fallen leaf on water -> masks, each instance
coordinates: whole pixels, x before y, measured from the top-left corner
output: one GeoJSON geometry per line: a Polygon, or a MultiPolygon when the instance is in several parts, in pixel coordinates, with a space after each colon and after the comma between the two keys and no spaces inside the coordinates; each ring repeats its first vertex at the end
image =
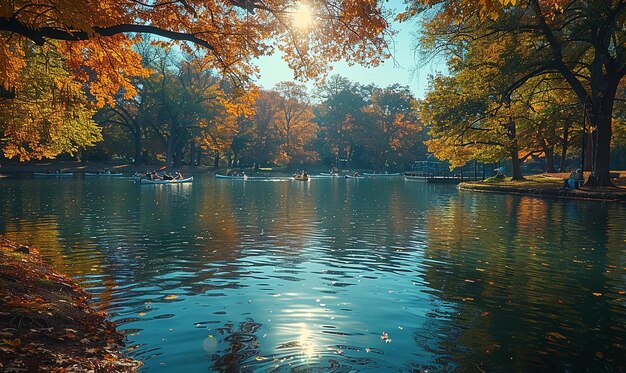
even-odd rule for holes
{"type": "Polygon", "coordinates": [[[163,299],[168,300],[176,299],[178,296],[176,295],[168,295],[163,299]]]}
{"type": "Polygon", "coordinates": [[[255,360],[260,361],[267,360],[267,358],[265,357],[260,356],[256,356],[255,359],[255,360]]]}
{"type": "Polygon", "coordinates": [[[144,315],[145,317],[145,313],[143,312],[139,313],[138,315],[143,317],[144,315]]]}
{"type": "Polygon", "coordinates": [[[14,348],[19,346],[21,344],[21,340],[18,338],[16,338],[12,340],[4,339],[2,340],[4,343],[9,345],[14,348]]]}
{"type": "Polygon", "coordinates": [[[486,269],[480,268],[476,268],[476,271],[484,272],[485,270],[486,269]]]}
{"type": "Polygon", "coordinates": [[[603,359],[604,358],[604,354],[602,352],[598,351],[599,352],[595,352],[595,356],[599,359],[603,359]]]}
{"type": "Polygon", "coordinates": [[[595,293],[591,293],[595,296],[598,297],[602,296],[602,293],[597,292],[593,292],[595,293]]]}
{"type": "Polygon", "coordinates": [[[625,291],[618,291],[618,294],[623,295],[625,295],[626,293],[625,291]]]}
{"type": "Polygon", "coordinates": [[[485,317],[491,314],[490,313],[489,311],[484,311],[486,312],[482,312],[481,315],[483,317],[485,317]]]}
{"type": "Polygon", "coordinates": [[[466,297],[461,300],[465,301],[474,301],[474,298],[470,297],[466,297]]]}
{"type": "Polygon", "coordinates": [[[567,339],[566,337],[561,334],[557,332],[550,332],[546,334],[548,335],[547,336],[556,338],[557,339],[567,339]]]}

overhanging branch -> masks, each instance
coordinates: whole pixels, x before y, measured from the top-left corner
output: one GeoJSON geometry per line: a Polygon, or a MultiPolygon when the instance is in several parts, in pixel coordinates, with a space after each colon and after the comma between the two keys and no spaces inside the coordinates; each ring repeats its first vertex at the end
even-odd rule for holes
{"type": "Polygon", "coordinates": [[[89,33],[83,30],[76,30],[70,31],[52,27],[31,27],[24,23],[14,18],[0,17],[0,31],[5,31],[17,33],[32,40],[39,45],[43,45],[46,39],[64,40],[71,41],[87,40],[97,36],[112,36],[117,34],[130,33],[144,33],[157,35],[174,40],[188,41],[213,51],[214,47],[205,40],[198,38],[195,34],[178,32],[162,29],[154,26],[134,24],[122,24],[105,27],[93,26],[94,34],[89,33]]]}

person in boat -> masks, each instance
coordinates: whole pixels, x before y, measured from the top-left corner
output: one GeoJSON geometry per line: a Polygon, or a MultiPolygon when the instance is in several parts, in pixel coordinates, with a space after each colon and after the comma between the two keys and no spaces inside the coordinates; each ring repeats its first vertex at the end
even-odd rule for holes
{"type": "Polygon", "coordinates": [[[355,177],[359,177],[360,175],[358,171],[355,171],[353,176],[355,177]]]}
{"type": "Polygon", "coordinates": [[[235,171],[234,169],[231,174],[231,176],[238,176],[237,173],[236,169],[235,171]]]}
{"type": "Polygon", "coordinates": [[[153,171],[150,175],[150,180],[162,180],[162,178],[158,175],[157,171],[153,171]]]}
{"type": "Polygon", "coordinates": [[[60,174],[62,172],[60,168],[57,168],[56,171],[57,174],[60,174]]]}
{"type": "Polygon", "coordinates": [[[182,180],[183,178],[183,176],[179,170],[178,169],[175,173],[175,179],[178,180],[182,180]]]}
{"type": "Polygon", "coordinates": [[[304,170],[303,171],[302,176],[306,178],[308,177],[308,173],[304,170]]]}
{"type": "Polygon", "coordinates": [[[166,174],[165,172],[162,179],[165,180],[174,180],[174,176],[166,172],[166,174]]]}

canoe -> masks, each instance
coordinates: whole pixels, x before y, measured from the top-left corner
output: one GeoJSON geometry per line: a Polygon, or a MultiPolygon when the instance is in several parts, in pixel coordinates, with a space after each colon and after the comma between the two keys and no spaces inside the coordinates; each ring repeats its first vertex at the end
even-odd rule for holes
{"type": "Polygon", "coordinates": [[[233,179],[244,180],[248,179],[248,176],[246,175],[241,175],[233,176],[227,175],[215,174],[216,179],[217,178],[224,179],[233,179]]]}
{"type": "Polygon", "coordinates": [[[48,173],[40,172],[36,172],[35,171],[34,176],[39,176],[56,177],[60,177],[73,176],[73,173],[71,172],[67,173],[58,173],[54,172],[48,173]]]}
{"type": "Polygon", "coordinates": [[[365,173],[362,175],[367,176],[379,177],[392,176],[400,176],[400,173],[365,173]]]}
{"type": "Polygon", "coordinates": [[[140,179],[140,184],[176,184],[192,182],[193,180],[193,176],[185,179],[175,180],[151,180],[144,178],[140,179]]]}
{"type": "Polygon", "coordinates": [[[365,179],[365,176],[357,176],[349,175],[345,175],[345,178],[348,179],[365,179]]]}
{"type": "Polygon", "coordinates": [[[124,175],[121,173],[109,173],[111,174],[103,173],[91,173],[87,172],[86,171],[85,176],[104,177],[120,177],[124,175]]]}
{"type": "Polygon", "coordinates": [[[332,174],[328,173],[320,173],[321,176],[336,177],[340,176],[340,175],[336,173],[332,174]]]}
{"type": "Polygon", "coordinates": [[[293,176],[293,179],[299,181],[308,181],[310,177],[306,176],[296,175],[298,176],[293,176]]]}

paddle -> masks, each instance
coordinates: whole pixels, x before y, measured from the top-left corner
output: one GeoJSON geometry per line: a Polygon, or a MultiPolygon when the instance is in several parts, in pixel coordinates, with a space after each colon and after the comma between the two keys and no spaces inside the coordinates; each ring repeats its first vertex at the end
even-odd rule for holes
{"type": "Polygon", "coordinates": [[[143,176],[147,176],[152,173],[155,172],[161,171],[167,169],[167,165],[163,165],[165,166],[162,166],[158,169],[151,172],[145,173],[147,174],[143,174],[142,173],[141,178],[143,178],[143,176]]]}

